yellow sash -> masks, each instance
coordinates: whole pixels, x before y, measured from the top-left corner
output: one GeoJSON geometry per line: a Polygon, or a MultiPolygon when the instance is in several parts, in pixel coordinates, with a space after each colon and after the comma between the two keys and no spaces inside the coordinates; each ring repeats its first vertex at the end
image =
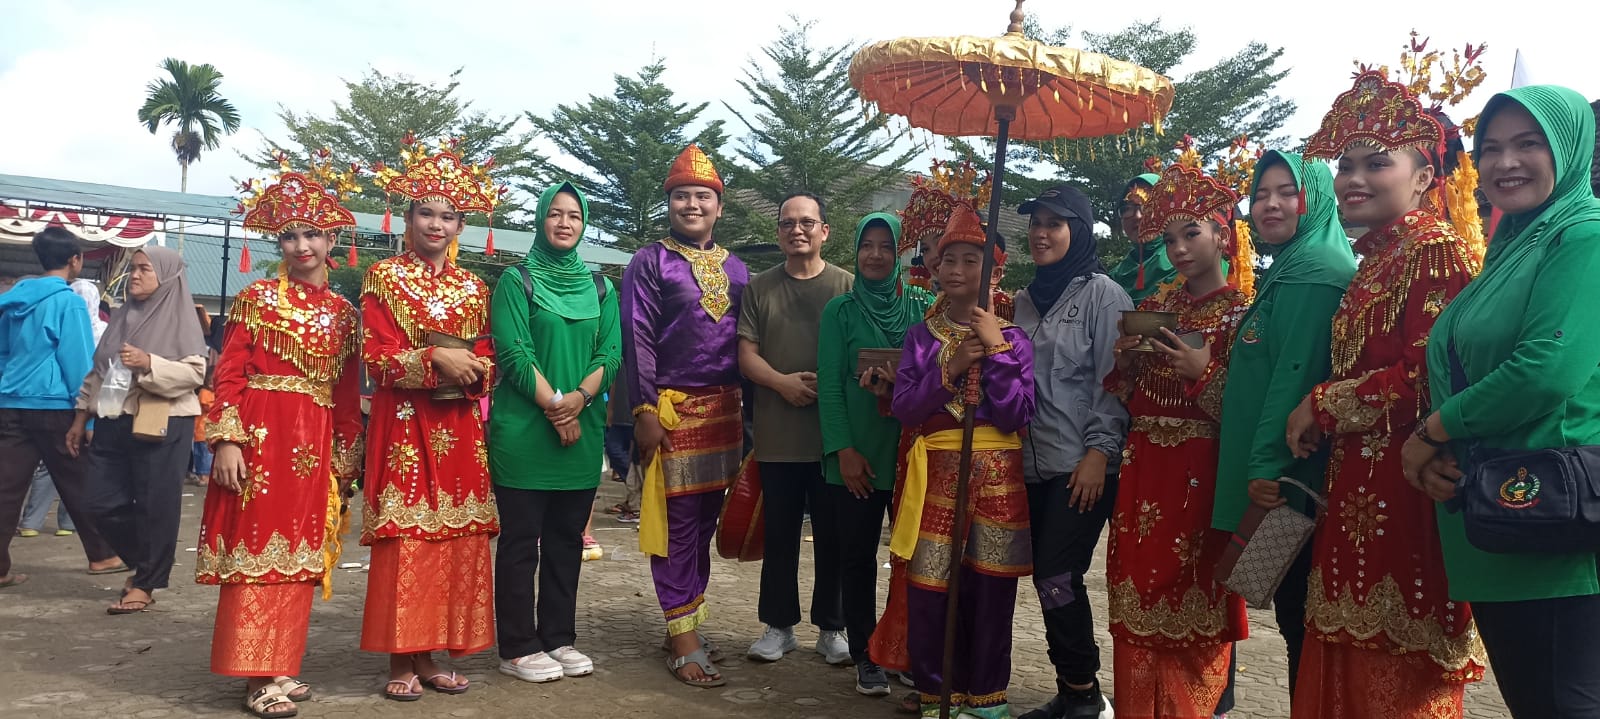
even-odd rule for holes
{"type": "MultiPolygon", "coordinates": [[[[668,552],[667,502],[662,455],[662,451],[659,447],[645,469],[643,481],[639,534],[640,550],[646,554],[665,558],[668,552]]],[[[680,424],[681,419],[675,409],[675,405],[687,399],[687,394],[676,390],[664,389],[659,392],[657,411],[658,418],[663,428],[670,431],[680,424]]]]}
{"type": "MultiPolygon", "coordinates": [[[[957,451],[961,449],[962,429],[949,429],[918,437],[908,453],[905,483],[900,496],[899,505],[891,531],[891,551],[893,555],[908,560],[912,557],[920,531],[921,519],[928,486],[928,468],[927,455],[930,450],[957,451]]],[[[1003,433],[992,426],[977,426],[974,431],[972,451],[1012,450],[1021,449],[1020,438],[1014,433],[1003,433]]]]}

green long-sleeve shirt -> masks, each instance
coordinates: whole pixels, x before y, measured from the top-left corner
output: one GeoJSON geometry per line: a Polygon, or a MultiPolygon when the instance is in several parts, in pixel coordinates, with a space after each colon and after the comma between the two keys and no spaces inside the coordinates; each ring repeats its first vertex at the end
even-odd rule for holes
{"type": "MultiPolygon", "coordinates": [[[[1433,405],[1460,452],[1473,442],[1496,449],[1523,450],[1600,444],[1600,327],[1593,315],[1600,298],[1600,224],[1590,221],[1567,230],[1556,245],[1541,243],[1509,248],[1446,309],[1433,330],[1427,356],[1433,405]],[[1453,393],[1448,349],[1453,342],[1469,385],[1462,391],[1453,393]]],[[[1451,599],[1471,601],[1517,601],[1600,593],[1595,554],[1494,554],[1479,550],[1466,541],[1462,516],[1439,508],[1438,519],[1451,599]]]]}
{"type": "MultiPolygon", "coordinates": [[[[1302,461],[1293,457],[1285,440],[1288,416],[1315,385],[1327,379],[1331,368],[1331,322],[1345,291],[1329,284],[1275,284],[1256,301],[1240,329],[1231,350],[1223,404],[1218,475],[1212,527],[1233,532],[1248,505],[1247,486],[1251,479],[1293,478],[1321,492],[1327,456],[1322,452],[1302,461]]],[[[1282,490],[1293,506],[1310,514],[1309,498],[1287,486],[1282,490]]]]}
{"type": "Polygon", "coordinates": [[[871,481],[874,489],[891,490],[894,484],[901,425],[894,417],[880,413],[877,396],[860,387],[854,373],[859,349],[890,348],[889,340],[859,312],[852,309],[853,303],[847,295],[833,298],[826,306],[821,319],[818,349],[818,407],[822,429],[825,479],[829,484],[842,485],[838,451],[851,447],[865,457],[875,476],[871,481]]]}
{"type": "Polygon", "coordinates": [[[580,414],[581,439],[571,447],[562,447],[557,433],[535,401],[537,383],[535,368],[553,388],[567,394],[574,392],[582,380],[597,369],[603,369],[599,395],[611,385],[622,359],[617,294],[608,279],[598,319],[570,320],[531,305],[515,268],[510,268],[498,284],[491,302],[490,325],[496,348],[496,365],[502,380],[494,393],[489,429],[489,457],[492,482],[500,486],[534,490],[579,490],[596,488],[600,482],[605,416],[604,402],[594,402],[580,414]]]}

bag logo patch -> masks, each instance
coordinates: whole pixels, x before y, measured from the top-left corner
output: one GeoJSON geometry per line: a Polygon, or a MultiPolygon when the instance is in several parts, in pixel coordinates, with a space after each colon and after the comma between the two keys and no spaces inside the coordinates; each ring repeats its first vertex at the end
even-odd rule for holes
{"type": "Polygon", "coordinates": [[[1506,508],[1516,510],[1526,509],[1536,506],[1540,502],[1539,496],[1541,483],[1537,476],[1529,472],[1526,467],[1518,468],[1516,475],[1503,483],[1499,490],[1498,504],[1506,508]]]}

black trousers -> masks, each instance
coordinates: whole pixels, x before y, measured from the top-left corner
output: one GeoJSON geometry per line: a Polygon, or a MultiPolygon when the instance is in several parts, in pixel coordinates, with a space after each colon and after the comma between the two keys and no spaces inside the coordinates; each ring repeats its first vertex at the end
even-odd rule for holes
{"type": "Polygon", "coordinates": [[[65,435],[76,417],[74,410],[34,410],[0,409],[0,577],[11,573],[9,549],[35,468],[43,460],[64,506],[71,517],[88,560],[93,563],[110,559],[117,554],[96,528],[87,504],[88,494],[87,484],[88,460],[86,456],[72,457],[66,452],[65,435]]]}
{"type": "Polygon", "coordinates": [[[1280,634],[1285,642],[1288,654],[1288,682],[1291,698],[1295,689],[1305,635],[1305,613],[1307,601],[1309,576],[1312,565],[1312,554],[1313,540],[1308,542],[1289,569],[1274,595],[1273,608],[1280,634]]]}
{"type": "Polygon", "coordinates": [[[1117,477],[1109,474],[1101,499],[1086,513],[1070,506],[1070,475],[1061,475],[1027,486],[1033,547],[1034,581],[1042,609],[1049,658],[1056,670],[1058,691],[1067,692],[1069,684],[1083,685],[1093,683],[1100,668],[1099,649],[1095,639],[1093,614],[1083,577],[1089,569],[1101,534],[1115,504],[1117,477]]]}
{"type": "Polygon", "coordinates": [[[131,586],[147,592],[168,587],[180,526],[183,484],[191,456],[195,417],[187,416],[169,418],[167,436],[157,444],[132,437],[133,417],[124,416],[114,419],[96,418],[90,452],[89,509],[96,527],[123,561],[134,570],[131,586]]]}
{"type": "Polygon", "coordinates": [[[582,534],[591,512],[596,490],[525,490],[496,485],[492,486],[499,509],[501,532],[497,539],[494,575],[497,643],[500,658],[513,659],[576,644],[575,614],[582,557],[582,534]]]}
{"type": "Polygon", "coordinates": [[[801,620],[798,584],[802,526],[806,509],[810,508],[814,542],[814,582],[810,615],[811,622],[822,630],[844,630],[845,626],[842,607],[839,562],[839,532],[834,517],[834,502],[827,493],[821,463],[776,463],[760,462],[759,466],[762,482],[765,519],[765,552],[761,572],[758,612],[760,622],[773,627],[793,627],[801,620]]]}
{"type": "Polygon", "coordinates": [[[883,525],[893,493],[889,490],[874,490],[865,498],[858,498],[842,485],[828,485],[827,490],[834,502],[835,519],[839,528],[839,571],[841,576],[843,613],[851,656],[859,664],[866,661],[869,640],[876,627],[877,616],[877,581],[883,525]]]}
{"type": "Polygon", "coordinates": [[[1472,609],[1500,691],[1513,719],[1600,719],[1600,595],[1587,596],[1510,602],[1472,602],[1472,609]]]}

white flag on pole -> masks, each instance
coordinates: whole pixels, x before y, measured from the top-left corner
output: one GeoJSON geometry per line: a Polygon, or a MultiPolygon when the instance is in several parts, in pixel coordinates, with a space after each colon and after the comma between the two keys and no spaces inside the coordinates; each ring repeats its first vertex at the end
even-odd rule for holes
{"type": "Polygon", "coordinates": [[[1511,86],[1512,88],[1516,88],[1535,84],[1532,80],[1528,64],[1519,48],[1515,55],[1511,86]]]}

